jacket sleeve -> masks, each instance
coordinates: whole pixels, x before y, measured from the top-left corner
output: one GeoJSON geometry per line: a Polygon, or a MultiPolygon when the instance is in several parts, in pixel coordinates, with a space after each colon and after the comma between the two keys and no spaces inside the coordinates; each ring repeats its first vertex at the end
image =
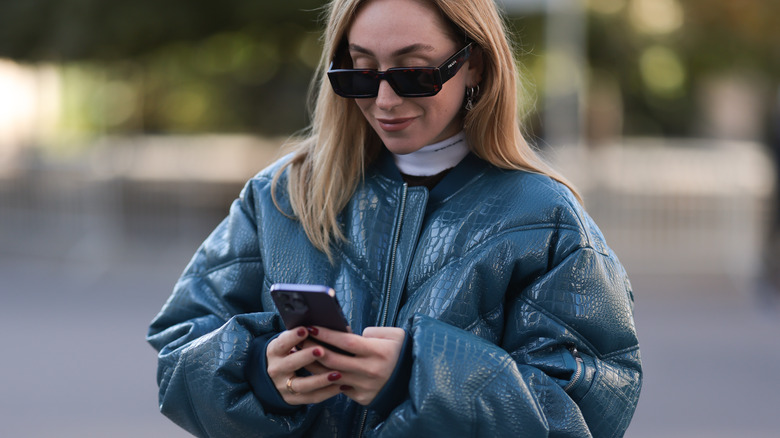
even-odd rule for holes
{"type": "Polygon", "coordinates": [[[258,236],[255,215],[252,211],[251,192],[248,185],[231,207],[230,214],[203,243],[176,284],[173,293],[149,328],[147,340],[158,352],[158,380],[160,411],[192,434],[201,437],[257,436],[262,431],[265,436],[295,436],[305,427],[307,408],[287,416],[277,416],[266,412],[247,381],[245,371],[253,339],[280,331],[284,328],[275,312],[264,311],[260,298],[264,279],[261,257],[261,240],[258,236]]]}
{"type": "Polygon", "coordinates": [[[412,321],[413,361],[408,398],[373,432],[380,436],[432,435],[447,429],[460,436],[585,437],[618,437],[623,435],[635,410],[641,384],[641,367],[632,316],[632,296],[624,271],[614,256],[584,247],[569,254],[550,270],[513,296],[508,292],[505,305],[505,330],[503,339],[498,345],[441,321],[417,314],[412,321]]]}

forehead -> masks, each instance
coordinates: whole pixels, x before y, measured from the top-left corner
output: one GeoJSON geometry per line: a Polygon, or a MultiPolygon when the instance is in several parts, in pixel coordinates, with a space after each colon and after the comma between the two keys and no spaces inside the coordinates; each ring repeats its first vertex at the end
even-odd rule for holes
{"type": "Polygon", "coordinates": [[[435,47],[454,45],[452,29],[436,6],[426,0],[368,0],[360,6],[347,31],[347,38],[350,44],[355,44],[365,47],[369,47],[373,50],[392,49],[407,45],[424,43],[435,47]]]}

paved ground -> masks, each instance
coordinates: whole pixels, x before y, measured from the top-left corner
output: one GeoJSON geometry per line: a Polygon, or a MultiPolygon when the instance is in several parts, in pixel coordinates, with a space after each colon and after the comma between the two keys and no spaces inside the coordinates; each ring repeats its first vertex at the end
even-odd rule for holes
{"type": "Polygon", "coordinates": [[[635,418],[626,436],[636,438],[665,437],[777,437],[776,415],[780,410],[780,379],[776,376],[780,357],[780,315],[776,301],[761,298],[750,285],[724,277],[710,276],[706,277],[641,277],[632,279],[636,295],[635,318],[639,332],[645,373],[643,391],[635,418]]]}
{"type": "Polygon", "coordinates": [[[146,327],[164,301],[188,256],[181,251],[151,246],[148,252],[131,251],[122,255],[104,254],[102,258],[62,257],[56,254],[46,255],[0,254],[0,344],[5,349],[0,364],[0,437],[73,437],[189,437],[157,412],[154,351],[144,340],[146,327]]]}
{"type": "MultiPolygon", "coordinates": [[[[4,348],[0,365],[0,437],[188,437],[156,411],[155,352],[143,341],[147,325],[168,295],[172,285],[201,238],[174,242],[143,240],[105,245],[54,234],[22,235],[0,231],[0,344],[4,348]]],[[[758,298],[747,284],[722,276],[632,277],[636,293],[636,321],[640,335],[646,378],[640,405],[627,437],[777,437],[776,415],[780,410],[780,381],[777,374],[780,357],[780,315],[776,306],[758,298]]]]}

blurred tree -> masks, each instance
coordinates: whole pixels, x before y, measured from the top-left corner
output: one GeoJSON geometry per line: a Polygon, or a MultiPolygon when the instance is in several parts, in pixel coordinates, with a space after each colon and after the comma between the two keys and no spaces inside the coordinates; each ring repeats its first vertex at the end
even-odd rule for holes
{"type": "Polygon", "coordinates": [[[82,92],[65,90],[65,129],[83,132],[250,132],[266,134],[288,134],[307,125],[305,98],[309,79],[319,56],[319,20],[323,0],[266,1],[256,0],[228,0],[221,2],[198,0],[0,0],[0,56],[23,62],[54,62],[63,65],[63,85],[82,92]]]}
{"type": "Polygon", "coordinates": [[[778,38],[778,18],[780,18],[780,1],[755,0],[725,1],[714,2],[710,0],[685,0],[684,4],[686,12],[686,35],[684,44],[692,60],[694,67],[698,69],[721,69],[741,66],[759,69],[777,77],[780,73],[780,38],[778,38]]]}
{"type": "Polygon", "coordinates": [[[293,23],[305,29],[312,29],[316,25],[317,11],[324,1],[318,0],[270,1],[248,0],[226,0],[219,2],[203,0],[23,0],[0,0],[0,57],[32,61],[66,61],[90,59],[110,60],[137,56],[174,42],[197,41],[216,33],[260,29],[272,34],[276,28],[293,23]]]}
{"type": "MultiPolygon", "coordinates": [[[[81,127],[102,132],[210,132],[219,131],[287,134],[306,126],[305,93],[319,54],[319,15],[325,0],[227,0],[220,2],[200,0],[0,0],[0,56],[27,62],[55,62],[67,65],[66,86],[75,81],[85,93],[70,93],[68,107],[81,127]]],[[[589,6],[588,54],[591,67],[590,82],[603,91],[604,108],[616,97],[623,120],[598,126],[620,126],[626,135],[689,135],[696,115],[695,87],[706,75],[737,68],[760,73],[776,88],[780,72],[780,38],[776,38],[776,17],[780,17],[780,0],[585,0],[589,6]]],[[[520,41],[518,48],[530,83],[528,102],[542,101],[544,53],[544,21],[542,16],[513,18],[520,41]]],[[[538,117],[529,119],[531,126],[538,124],[538,117]]]]}
{"type": "Polygon", "coordinates": [[[623,133],[630,135],[690,135],[697,114],[696,85],[713,74],[736,71],[753,72],[776,85],[780,74],[780,39],[776,36],[777,19],[780,15],[780,1],[750,0],[735,1],[723,0],[588,0],[590,14],[588,50],[594,76],[605,75],[620,89],[625,118],[623,133]]]}

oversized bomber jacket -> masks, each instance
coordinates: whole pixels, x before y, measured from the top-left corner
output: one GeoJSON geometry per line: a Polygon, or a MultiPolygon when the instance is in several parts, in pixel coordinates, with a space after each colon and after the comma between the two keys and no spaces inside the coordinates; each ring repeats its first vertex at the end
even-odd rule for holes
{"type": "MultiPolygon", "coordinates": [[[[348,240],[334,246],[335,263],[310,244],[298,222],[278,210],[271,199],[271,181],[279,162],[249,181],[227,217],[199,248],[150,328],[147,339],[159,352],[158,380],[160,411],[198,437],[294,436],[335,437],[377,436],[388,437],[468,436],[473,437],[614,437],[623,435],[634,412],[640,391],[642,371],[632,314],[633,296],[625,271],[606,244],[601,233],[565,187],[547,177],[521,171],[500,170],[470,154],[430,192],[425,187],[406,187],[387,153],[368,169],[366,177],[340,216],[348,240]],[[284,330],[269,294],[269,287],[276,282],[332,285],[354,332],[359,333],[367,326],[392,325],[406,328],[410,371],[400,383],[401,395],[385,413],[364,408],[342,395],[286,413],[275,412],[259,400],[245,376],[253,340],[284,330]]],[[[290,213],[283,175],[277,189],[281,208],[290,213]]]]}

